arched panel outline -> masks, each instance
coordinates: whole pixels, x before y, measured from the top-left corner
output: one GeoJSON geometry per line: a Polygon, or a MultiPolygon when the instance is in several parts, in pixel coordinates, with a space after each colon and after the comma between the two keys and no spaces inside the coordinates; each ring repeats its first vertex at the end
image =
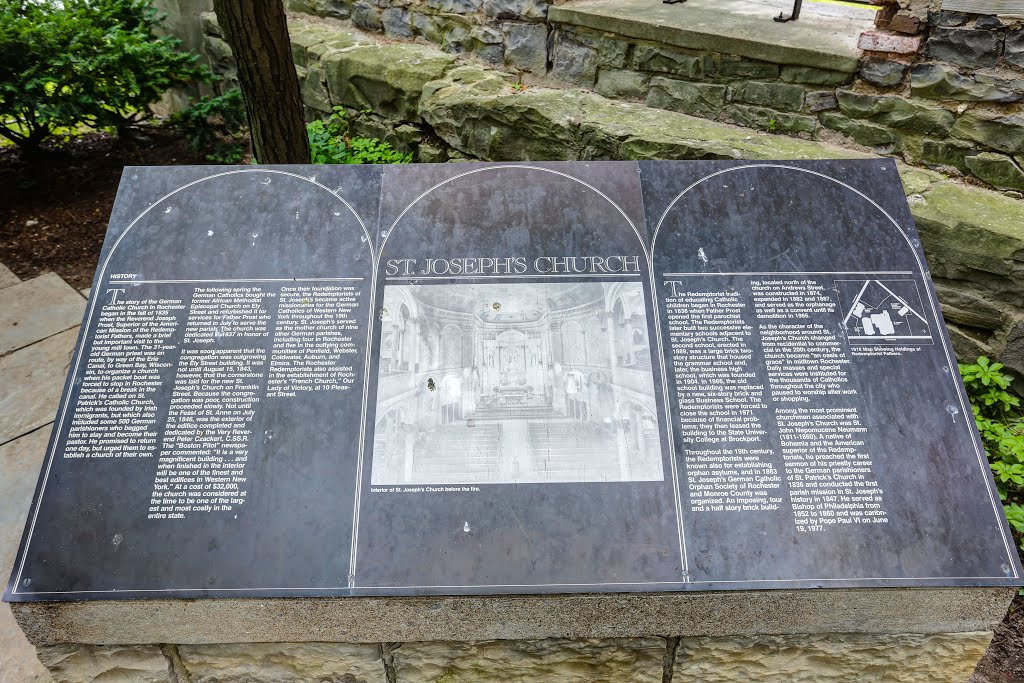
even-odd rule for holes
{"type": "MultiPolygon", "coordinates": [[[[362,230],[366,245],[370,250],[371,276],[371,298],[368,311],[368,338],[364,361],[364,383],[357,464],[357,476],[361,476],[365,431],[367,392],[368,387],[374,301],[377,261],[374,253],[372,237],[362,219],[350,204],[335,191],[316,181],[315,176],[309,177],[286,171],[264,168],[236,169],[206,176],[187,183],[165,194],[141,211],[115,240],[97,272],[93,286],[103,286],[109,264],[122,241],[141,220],[154,209],[173,196],[191,187],[210,180],[238,174],[274,174],[298,179],[311,184],[327,192],[344,205],[356,220],[362,230]]],[[[39,492],[36,498],[28,533],[18,566],[17,576],[11,592],[17,595],[22,584],[22,575],[55,456],[70,403],[71,392],[69,383],[69,389],[61,404],[53,439],[48,451],[45,469],[39,492]]],[[[128,589],[115,589],[103,591],[56,591],[56,593],[103,593],[126,592],[149,593],[171,592],[195,590],[228,592],[233,591],[324,590],[320,588],[301,589],[272,587],[264,588],[215,589],[204,587],[200,588],[128,589]]],[[[86,347],[85,343],[93,318],[100,293],[95,293],[90,297],[91,301],[81,328],[81,344],[76,352],[67,381],[72,384],[79,371],[86,347]]],[[[43,592],[28,591],[20,594],[47,594],[43,592]]],[[[280,281],[296,281],[296,278],[287,278],[280,281]]],[[[124,284],[132,284],[129,279],[124,284]]]]}
{"type": "Polygon", "coordinates": [[[522,164],[501,164],[471,170],[455,175],[436,184],[420,194],[403,210],[386,231],[381,234],[381,243],[378,248],[377,259],[382,254],[387,241],[402,219],[414,206],[428,195],[445,185],[454,181],[474,174],[510,168],[524,170],[539,171],[563,177],[578,183],[594,192],[614,207],[630,227],[637,238],[638,243],[645,257],[650,261],[650,256],[643,238],[636,226],[625,211],[615,202],[597,188],[581,179],[563,172],[548,168],[522,164]]]}
{"type": "MultiPolygon", "coordinates": [[[[436,184],[424,191],[403,209],[387,229],[380,232],[381,240],[375,254],[375,265],[383,254],[386,243],[404,217],[417,203],[436,190],[454,181],[475,174],[510,168],[547,173],[565,178],[580,184],[600,196],[618,212],[637,238],[637,243],[646,262],[650,264],[653,260],[643,236],[623,208],[599,189],[583,180],[567,173],[549,168],[525,164],[510,163],[506,164],[496,164],[459,173],[436,184]]],[[[682,566],[682,579],[688,581],[688,571],[680,489],[676,461],[672,447],[672,432],[668,431],[669,457],[680,559],[682,566]]],[[[353,525],[353,540],[351,552],[350,586],[354,586],[354,579],[356,571],[358,547],[359,509],[361,496],[362,476],[356,481],[356,513],[353,525]]],[[[653,313],[657,316],[653,272],[649,269],[653,313]]],[[[671,431],[669,405],[666,401],[661,417],[671,431]]],[[[656,318],[654,327],[659,345],[657,352],[660,357],[660,329],[656,318]]],[[[662,361],[662,384],[667,396],[667,379],[662,361]]],[[[647,582],[655,584],[663,584],[668,582],[647,582]]],[[[582,584],[587,585],[613,585],[609,584],[582,584]]],[[[453,586],[453,588],[466,588],[463,586],[453,586]]],[[[531,277],[547,277],[535,275],[531,277]]]]}
{"type": "MultiPolygon", "coordinates": [[[[690,184],[669,202],[658,221],[652,234],[649,256],[649,273],[651,281],[652,300],[656,313],[656,329],[659,345],[659,359],[661,363],[667,413],[669,401],[661,325],[660,308],[658,300],[654,267],[654,258],[658,235],[665,220],[678,201],[695,187],[711,179],[731,172],[755,168],[769,168],[791,170],[822,178],[845,188],[869,203],[878,211],[896,228],[907,243],[918,267],[918,273],[926,284],[930,276],[922,257],[910,236],[892,216],[875,201],[856,188],[827,174],[797,166],[777,163],[751,163],[725,168],[705,176],[690,184]]],[[[1015,546],[1007,536],[1001,505],[993,494],[990,471],[985,454],[977,434],[972,432],[971,436],[982,475],[983,483],[987,489],[996,523],[1015,578],[1020,578],[1012,560],[1015,554],[1015,546]]],[[[972,414],[957,383],[955,375],[950,371],[949,378],[960,407],[960,412],[969,428],[966,416],[972,414]]],[[[948,369],[957,367],[947,344],[942,344],[948,369]]],[[[940,317],[933,295],[928,297],[933,319],[939,321],[940,317]]],[[[710,582],[715,583],[779,583],[779,580],[758,580],[710,582]]],[[[912,577],[941,579],[1002,578],[1006,577],[912,577]]],[[[669,442],[671,457],[675,461],[674,434],[670,434],[669,442]]],[[[899,579],[905,577],[878,577],[873,580],[899,579]]],[[[786,581],[805,580],[829,581],[830,579],[812,579],[791,579],[786,581]]],[[[841,581],[846,579],[831,579],[841,581]]]]}

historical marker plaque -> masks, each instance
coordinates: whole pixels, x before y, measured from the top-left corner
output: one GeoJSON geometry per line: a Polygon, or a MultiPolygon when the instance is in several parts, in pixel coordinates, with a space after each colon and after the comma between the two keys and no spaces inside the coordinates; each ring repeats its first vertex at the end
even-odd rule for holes
{"type": "Polygon", "coordinates": [[[99,598],[720,590],[733,588],[1017,585],[1021,572],[977,436],[895,166],[891,161],[794,162],[641,162],[126,169],[24,538],[5,598],[14,601],[99,598]]]}

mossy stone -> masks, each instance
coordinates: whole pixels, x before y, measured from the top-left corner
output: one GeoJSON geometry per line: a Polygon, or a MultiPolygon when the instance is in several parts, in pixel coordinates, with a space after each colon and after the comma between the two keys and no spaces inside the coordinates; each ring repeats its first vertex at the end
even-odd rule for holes
{"type": "Polygon", "coordinates": [[[368,108],[385,117],[403,121],[416,121],[419,98],[426,84],[441,77],[454,62],[454,57],[426,47],[404,44],[358,46],[333,52],[326,56],[324,62],[329,90],[334,103],[359,108],[368,108]]]}
{"type": "Polygon", "coordinates": [[[832,112],[823,112],[820,118],[822,125],[845,135],[860,144],[871,147],[880,148],[887,153],[895,150],[899,142],[899,137],[892,131],[882,126],[866,121],[854,119],[832,112]]]}
{"type": "Polygon", "coordinates": [[[770,82],[747,81],[733,87],[732,98],[736,101],[784,111],[798,111],[802,108],[804,99],[804,89],[800,86],[786,83],[770,82]]]}
{"type": "Polygon", "coordinates": [[[727,86],[719,84],[697,83],[661,77],[656,77],[650,80],[650,87],[645,100],[648,106],[696,115],[712,117],[717,115],[726,102],[727,86]]]}
{"type": "Polygon", "coordinates": [[[726,108],[725,112],[732,120],[741,125],[774,133],[800,134],[798,133],[813,134],[818,126],[816,117],[783,112],[779,112],[768,108],[748,105],[734,104],[726,108]]]}
{"type": "Polygon", "coordinates": [[[969,112],[958,118],[952,130],[952,135],[957,137],[974,141],[996,150],[1017,155],[1024,154],[1024,115],[1018,115],[1001,116],[969,112]]]}
{"type": "Polygon", "coordinates": [[[990,185],[1001,189],[1024,190],[1024,172],[1011,157],[996,153],[985,152],[965,158],[966,165],[973,174],[990,185]]]}

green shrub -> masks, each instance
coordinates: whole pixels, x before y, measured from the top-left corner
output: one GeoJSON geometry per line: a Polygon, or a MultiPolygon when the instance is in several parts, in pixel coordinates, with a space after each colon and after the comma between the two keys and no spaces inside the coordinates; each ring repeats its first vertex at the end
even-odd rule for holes
{"type": "Polygon", "coordinates": [[[150,107],[167,89],[209,77],[209,70],[197,63],[198,56],[179,51],[180,40],[155,35],[154,30],[161,19],[150,0],[0,0],[0,134],[26,150],[33,150],[57,128],[75,129],[80,126],[109,127],[121,132],[152,115],[150,107]]]}
{"type": "Polygon", "coordinates": [[[204,154],[206,160],[220,163],[231,164],[239,162],[244,156],[248,146],[248,135],[246,130],[247,118],[241,93],[237,88],[220,95],[204,97],[191,103],[189,108],[172,116],[168,123],[182,131],[188,140],[190,149],[204,154]]]}
{"type": "Polygon", "coordinates": [[[90,14],[104,32],[104,46],[95,57],[88,76],[100,104],[99,110],[88,123],[96,127],[112,126],[120,130],[152,116],[151,105],[159,100],[168,89],[211,79],[210,70],[198,63],[199,55],[180,51],[181,40],[173,37],[156,35],[155,30],[164,19],[153,6],[153,0],[78,0],[71,5],[63,0],[65,7],[74,6],[90,14]]]}
{"type": "MultiPolygon", "coordinates": [[[[1004,366],[999,363],[992,363],[987,357],[980,357],[974,364],[959,364],[959,370],[971,402],[973,412],[990,464],[1007,519],[1015,531],[1024,535],[1024,452],[1024,418],[1020,410],[1020,399],[1007,391],[1013,379],[1001,371],[1004,366]]],[[[1024,540],[1020,546],[1024,550],[1024,540]]]]}
{"type": "Polygon", "coordinates": [[[336,107],[327,121],[318,120],[306,125],[311,149],[311,161],[315,164],[386,164],[409,163],[412,159],[412,153],[404,154],[395,150],[389,143],[373,138],[353,137],[349,135],[349,122],[344,107],[336,107]]]}

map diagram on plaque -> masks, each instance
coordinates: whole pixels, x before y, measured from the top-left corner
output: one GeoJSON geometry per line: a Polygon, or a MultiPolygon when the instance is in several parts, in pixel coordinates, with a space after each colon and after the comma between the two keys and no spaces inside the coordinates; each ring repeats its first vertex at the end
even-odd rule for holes
{"type": "Polygon", "coordinates": [[[931,334],[929,324],[923,314],[923,306],[916,283],[912,280],[837,280],[834,285],[844,312],[843,322],[850,344],[886,343],[893,340],[902,343],[931,343],[931,334]]]}

